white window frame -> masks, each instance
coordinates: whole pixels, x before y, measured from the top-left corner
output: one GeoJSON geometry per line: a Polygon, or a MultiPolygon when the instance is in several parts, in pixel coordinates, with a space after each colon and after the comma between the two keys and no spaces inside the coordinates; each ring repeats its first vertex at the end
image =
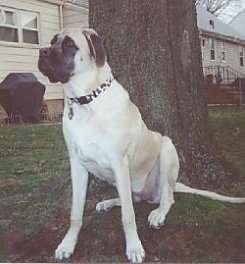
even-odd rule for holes
{"type": "Polygon", "coordinates": [[[204,37],[200,37],[200,41],[201,51],[202,61],[204,61],[204,53],[205,45],[202,45],[206,43],[206,41],[204,37]]]}
{"type": "MultiPolygon", "coordinates": [[[[16,14],[17,24],[16,26],[7,25],[6,27],[12,28],[16,28],[18,33],[18,42],[15,42],[0,40],[0,44],[2,45],[11,46],[23,47],[38,48],[40,47],[41,40],[40,35],[41,37],[40,30],[40,13],[35,11],[29,10],[20,9],[12,8],[0,5],[0,10],[9,11],[9,12],[13,12],[16,14]],[[28,12],[37,14],[37,29],[30,28],[21,26],[20,17],[22,12],[28,12]],[[24,29],[33,31],[37,32],[38,38],[38,43],[27,43],[23,41],[23,31],[24,29]]],[[[0,25],[1,27],[1,23],[0,25]]]]}
{"type": "Polygon", "coordinates": [[[244,55],[245,51],[245,50],[243,46],[240,46],[239,49],[239,67],[245,67],[245,57],[244,59],[245,55],[244,57],[245,53],[244,55]],[[243,62],[243,65],[241,65],[241,58],[243,62]]]}
{"type": "Polygon", "coordinates": [[[214,20],[210,19],[209,22],[209,24],[213,30],[215,27],[214,20]]]}
{"type": "Polygon", "coordinates": [[[222,41],[221,46],[221,58],[222,62],[224,62],[225,64],[226,60],[226,47],[225,43],[226,45],[225,41],[222,41]]]}
{"type": "Polygon", "coordinates": [[[216,53],[215,44],[216,46],[215,39],[214,38],[210,38],[210,61],[216,61],[216,53]],[[212,60],[212,52],[213,50],[214,57],[212,60]]]}
{"type": "Polygon", "coordinates": [[[206,45],[206,40],[203,36],[201,39],[201,45],[204,49],[206,45]]]}

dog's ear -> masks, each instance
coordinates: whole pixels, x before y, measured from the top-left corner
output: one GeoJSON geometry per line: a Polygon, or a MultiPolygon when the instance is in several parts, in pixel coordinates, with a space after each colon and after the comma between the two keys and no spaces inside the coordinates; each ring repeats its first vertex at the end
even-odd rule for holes
{"type": "Polygon", "coordinates": [[[100,67],[104,66],[106,59],[106,54],[102,38],[94,31],[91,30],[91,31],[84,30],[83,33],[88,43],[89,48],[90,52],[90,56],[95,60],[97,66],[100,67]]]}

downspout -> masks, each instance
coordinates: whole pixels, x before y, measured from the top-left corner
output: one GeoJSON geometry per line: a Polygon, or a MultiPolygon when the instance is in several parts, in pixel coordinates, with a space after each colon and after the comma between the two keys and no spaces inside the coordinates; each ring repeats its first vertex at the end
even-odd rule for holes
{"type": "MultiPolygon", "coordinates": [[[[59,27],[60,31],[63,31],[64,27],[64,17],[63,10],[65,2],[66,1],[62,1],[61,5],[60,3],[59,6],[59,27]]],[[[64,89],[62,89],[63,97],[63,110],[64,108],[64,89]]]]}
{"type": "Polygon", "coordinates": [[[61,32],[64,28],[64,19],[63,10],[65,2],[64,0],[59,6],[59,24],[60,30],[61,32]]]}

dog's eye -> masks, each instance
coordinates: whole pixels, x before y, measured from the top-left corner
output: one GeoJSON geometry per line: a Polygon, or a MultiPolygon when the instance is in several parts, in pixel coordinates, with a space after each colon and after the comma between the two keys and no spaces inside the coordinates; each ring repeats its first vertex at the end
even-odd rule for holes
{"type": "Polygon", "coordinates": [[[78,49],[74,41],[70,37],[66,36],[65,37],[62,43],[62,49],[65,50],[69,49],[73,49],[77,50],[78,49]]]}

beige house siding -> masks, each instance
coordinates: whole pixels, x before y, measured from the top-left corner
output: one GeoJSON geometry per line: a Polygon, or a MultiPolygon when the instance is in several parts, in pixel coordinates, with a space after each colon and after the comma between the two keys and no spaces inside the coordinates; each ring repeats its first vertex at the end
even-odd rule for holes
{"type": "MultiPolygon", "coordinates": [[[[244,53],[244,57],[245,55],[245,44],[240,44],[231,42],[224,39],[223,40],[218,38],[211,37],[206,35],[201,35],[200,37],[201,41],[202,57],[203,67],[214,66],[228,66],[232,67],[236,71],[245,75],[245,66],[241,67],[240,64],[240,48],[243,47],[244,53]],[[211,60],[210,54],[211,46],[211,39],[214,39],[215,47],[215,60],[211,60]],[[224,46],[225,54],[225,60],[226,61],[222,60],[222,54],[223,48],[224,46]],[[203,40],[205,41],[205,45],[203,47],[203,40]]],[[[244,64],[245,62],[245,57],[244,59],[244,64]]]]}
{"type": "Polygon", "coordinates": [[[63,93],[61,85],[52,84],[43,76],[39,73],[37,66],[39,47],[49,43],[52,36],[60,30],[60,21],[59,6],[51,3],[35,0],[0,0],[0,7],[4,7],[8,8],[19,9],[27,11],[37,12],[39,15],[39,30],[40,45],[12,43],[0,41],[0,56],[1,60],[0,67],[0,82],[6,77],[9,72],[33,72],[36,76],[46,87],[45,99],[56,99],[63,98],[63,93]]]}
{"type": "Polygon", "coordinates": [[[67,28],[83,28],[88,27],[88,10],[84,8],[75,7],[73,6],[65,5],[63,9],[63,15],[64,27],[67,28]]]}
{"type": "Polygon", "coordinates": [[[63,99],[63,90],[61,84],[53,84],[49,82],[47,78],[42,75],[38,70],[37,66],[39,47],[48,44],[53,35],[61,30],[62,25],[65,27],[88,27],[88,9],[67,4],[60,10],[60,5],[52,1],[26,0],[0,0],[0,7],[4,7],[12,9],[16,9],[37,12],[39,15],[39,30],[40,45],[33,45],[14,43],[4,42],[0,41],[0,56],[1,60],[0,67],[0,82],[11,72],[33,72],[39,80],[41,82],[46,86],[45,98],[46,100],[59,99],[63,99]],[[63,16],[63,21],[60,20],[63,16]],[[61,14],[61,10],[64,12],[61,14]]]}

